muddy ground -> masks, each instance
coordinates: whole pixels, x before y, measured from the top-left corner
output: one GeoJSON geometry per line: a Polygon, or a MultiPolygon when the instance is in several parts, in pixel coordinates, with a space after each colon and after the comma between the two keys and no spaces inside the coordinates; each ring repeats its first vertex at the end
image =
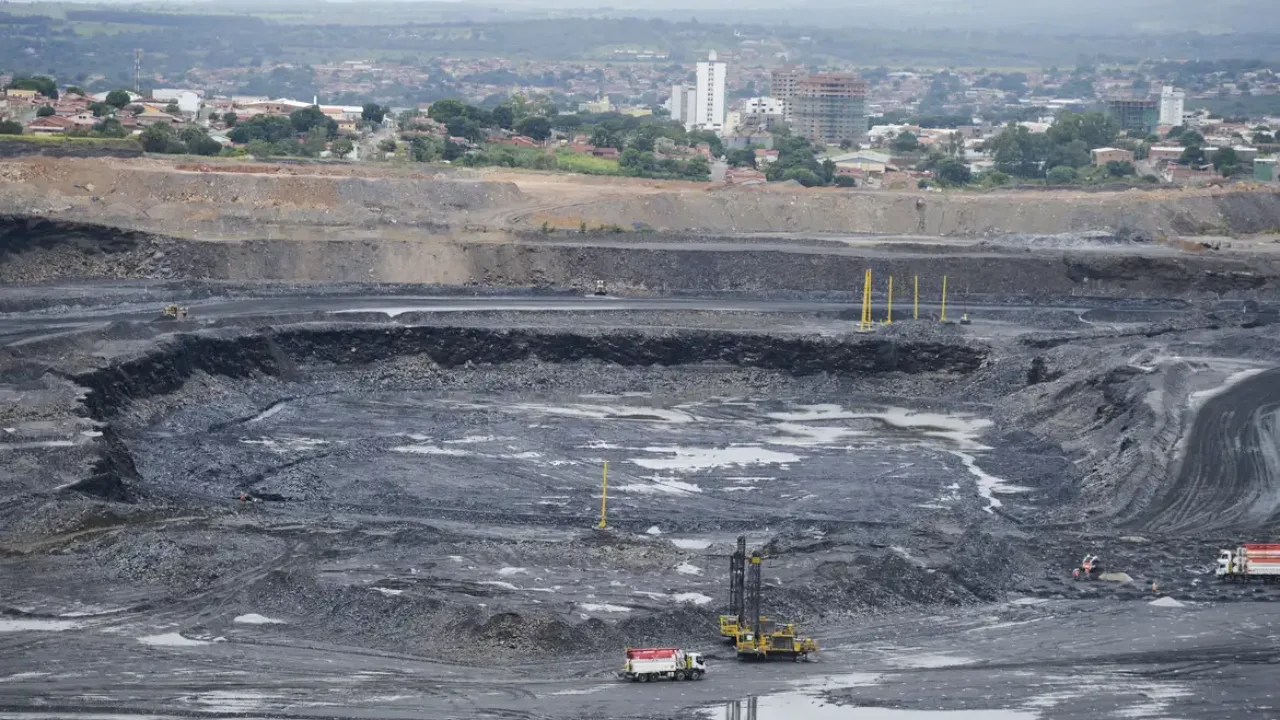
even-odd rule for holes
{"type": "Polygon", "coordinates": [[[1211,575],[1218,547],[1274,537],[1280,525],[1273,367],[1280,343],[1268,297],[1059,298],[1025,303],[992,295],[970,305],[971,325],[941,324],[931,303],[919,319],[859,332],[855,304],[825,297],[588,298],[566,292],[460,296],[456,290],[132,282],[5,288],[0,319],[0,576],[0,717],[868,718],[1267,717],[1273,714],[1279,586],[1218,584],[1211,575]],[[764,609],[816,638],[823,648],[812,663],[739,664],[717,638],[715,618],[727,601],[727,552],[739,533],[765,554],[764,609]],[[700,683],[629,685],[611,679],[623,646],[671,643],[708,652],[713,671],[700,683]],[[1090,551],[1128,582],[1072,582],[1069,569],[1090,551]],[[608,530],[599,530],[602,469],[609,462],[608,530]],[[192,309],[183,322],[156,319],[174,297],[192,309]]]}

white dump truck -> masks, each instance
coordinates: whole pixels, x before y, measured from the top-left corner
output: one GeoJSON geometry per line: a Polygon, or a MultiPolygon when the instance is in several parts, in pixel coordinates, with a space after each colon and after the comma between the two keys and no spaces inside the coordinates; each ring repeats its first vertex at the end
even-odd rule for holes
{"type": "Polygon", "coordinates": [[[1280,543],[1246,543],[1235,549],[1224,549],[1220,551],[1216,575],[1226,581],[1249,581],[1258,577],[1267,582],[1280,582],[1280,543]]]}
{"type": "Polygon", "coordinates": [[[624,669],[617,675],[622,679],[634,682],[646,682],[662,680],[692,680],[701,679],[706,673],[705,659],[701,654],[677,648],[627,648],[624,669]]]}

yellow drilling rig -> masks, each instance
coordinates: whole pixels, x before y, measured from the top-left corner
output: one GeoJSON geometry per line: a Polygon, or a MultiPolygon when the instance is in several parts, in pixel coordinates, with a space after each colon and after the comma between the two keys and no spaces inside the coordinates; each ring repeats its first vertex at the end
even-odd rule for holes
{"type": "Polygon", "coordinates": [[[730,582],[730,614],[720,616],[720,635],[734,644],[738,658],[742,660],[802,659],[819,649],[814,639],[798,636],[793,623],[778,624],[761,614],[761,579],[762,558],[757,551],[748,557],[746,553],[745,537],[739,536],[735,552],[731,557],[730,582]]]}

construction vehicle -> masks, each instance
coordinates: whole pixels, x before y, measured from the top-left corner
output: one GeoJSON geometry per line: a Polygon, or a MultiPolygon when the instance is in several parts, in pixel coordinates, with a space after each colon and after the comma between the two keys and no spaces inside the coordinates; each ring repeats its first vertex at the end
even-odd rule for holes
{"type": "Polygon", "coordinates": [[[648,682],[662,680],[694,680],[701,679],[707,671],[704,657],[699,653],[676,648],[626,648],[626,659],[623,670],[618,673],[619,678],[636,682],[648,682]]]}
{"type": "Polygon", "coordinates": [[[1082,560],[1079,567],[1073,570],[1073,579],[1078,580],[1082,579],[1089,580],[1095,579],[1102,571],[1102,567],[1099,559],[1096,555],[1086,554],[1082,560]]]}
{"type": "Polygon", "coordinates": [[[1258,577],[1265,582],[1280,582],[1280,543],[1246,543],[1235,549],[1221,549],[1218,560],[1216,575],[1225,581],[1238,582],[1248,582],[1258,577]]]}
{"type": "Polygon", "coordinates": [[[594,295],[597,296],[606,296],[607,294],[606,284],[604,280],[597,280],[595,284],[594,295]]]}
{"type": "Polygon", "coordinates": [[[180,307],[176,305],[169,305],[164,310],[164,317],[167,319],[182,320],[186,320],[188,315],[188,309],[185,307],[180,307]]]}
{"type": "Polygon", "coordinates": [[[730,560],[730,597],[729,604],[730,614],[719,616],[720,632],[721,636],[729,642],[736,643],[739,632],[739,627],[745,623],[745,599],[744,592],[745,576],[746,542],[745,536],[738,536],[737,541],[737,547],[730,560]]]}
{"type": "Polygon", "coordinates": [[[761,555],[756,551],[749,559],[745,587],[745,599],[746,611],[745,622],[739,624],[735,645],[737,657],[742,660],[791,659],[797,661],[818,650],[816,641],[798,636],[793,623],[777,624],[761,616],[761,555]]]}

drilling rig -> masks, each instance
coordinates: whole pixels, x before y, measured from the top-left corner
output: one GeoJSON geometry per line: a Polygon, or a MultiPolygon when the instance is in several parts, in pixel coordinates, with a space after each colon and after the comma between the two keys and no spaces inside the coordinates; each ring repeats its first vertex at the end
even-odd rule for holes
{"type": "Polygon", "coordinates": [[[762,572],[762,558],[757,551],[747,558],[745,536],[739,536],[735,552],[731,555],[730,580],[730,614],[720,616],[720,635],[734,644],[739,659],[756,660],[786,658],[798,660],[819,649],[814,639],[797,636],[793,623],[778,624],[761,614],[762,572]]]}

